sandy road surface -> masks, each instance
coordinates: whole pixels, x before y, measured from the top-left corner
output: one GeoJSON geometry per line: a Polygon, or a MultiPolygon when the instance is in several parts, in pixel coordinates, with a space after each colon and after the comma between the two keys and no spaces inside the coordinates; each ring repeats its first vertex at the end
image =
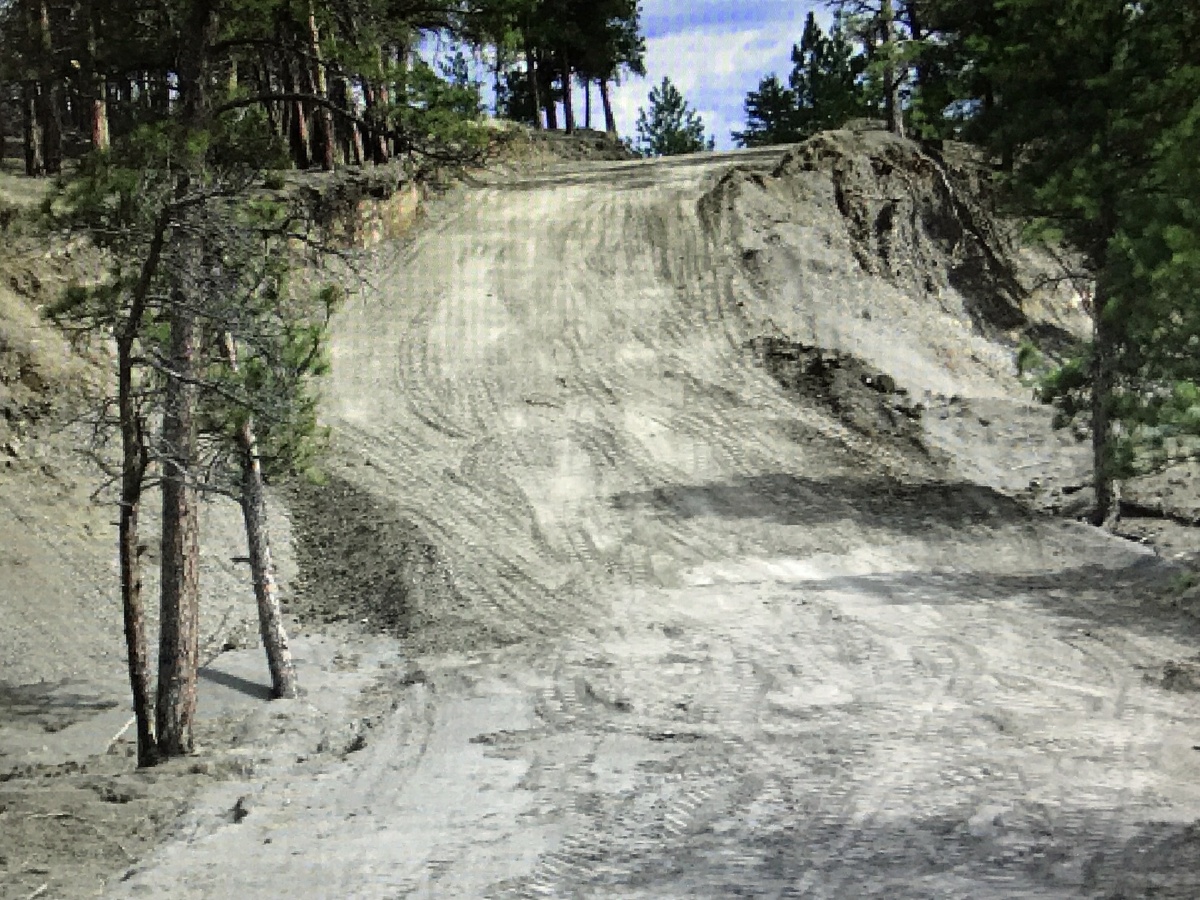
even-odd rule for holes
{"type": "MultiPolygon", "coordinates": [[[[1193,655],[1195,637],[1143,607],[1140,598],[1165,575],[1152,555],[1074,524],[1036,517],[962,473],[1003,473],[1046,450],[1005,438],[1004,403],[1026,431],[1031,414],[997,361],[1003,356],[947,304],[925,313],[896,286],[859,271],[814,181],[808,223],[773,241],[765,219],[763,244],[817,262],[783,287],[752,284],[697,210],[731,160],[713,155],[673,162],[598,164],[463,192],[443,202],[415,243],[382,258],[371,289],[338,318],[327,416],[344,454],[341,497],[372,497],[373,518],[343,532],[345,569],[359,566],[353,547],[406,529],[428,548],[420,562],[398,552],[369,578],[409,582],[404,619],[420,673],[393,683],[395,709],[342,764],[317,775],[282,769],[251,785],[245,820],[217,820],[166,846],[112,895],[146,897],[914,897],[1200,897],[1200,703],[1158,684],[1163,662],[1193,655]],[[941,462],[850,427],[828,405],[787,395],[755,360],[747,344],[770,326],[799,339],[858,354],[911,389],[989,398],[989,436],[959,461],[941,462]]],[[[736,161],[767,174],[779,154],[744,154],[736,161]]]]}

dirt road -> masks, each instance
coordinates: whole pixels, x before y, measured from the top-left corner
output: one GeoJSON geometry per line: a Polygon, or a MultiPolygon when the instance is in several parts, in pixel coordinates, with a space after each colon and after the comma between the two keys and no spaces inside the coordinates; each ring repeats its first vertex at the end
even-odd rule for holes
{"type": "MultiPolygon", "coordinates": [[[[324,499],[298,498],[294,509],[307,616],[330,612],[402,630],[412,654],[404,674],[384,683],[395,709],[366,729],[343,763],[316,773],[284,765],[213,795],[184,832],[112,891],[114,897],[294,897],[949,898],[1200,896],[1200,707],[1194,694],[1163,687],[1163,664],[1193,656],[1196,636],[1149,602],[1171,573],[1150,552],[1070,522],[1036,516],[1006,495],[1045,470],[1065,479],[1082,461],[1070,438],[1051,434],[1014,375],[1003,317],[975,305],[950,256],[930,262],[920,291],[898,278],[895,235],[875,234],[889,264],[872,272],[836,172],[762,152],[655,162],[589,164],[458,192],[440,202],[413,243],[381,252],[368,287],[337,319],[327,413],[341,459],[324,499]],[[790,382],[763,356],[763,338],[796,370],[790,382]],[[246,816],[216,814],[240,790],[246,816]]],[[[908,247],[935,247],[915,215],[908,247]]]]}

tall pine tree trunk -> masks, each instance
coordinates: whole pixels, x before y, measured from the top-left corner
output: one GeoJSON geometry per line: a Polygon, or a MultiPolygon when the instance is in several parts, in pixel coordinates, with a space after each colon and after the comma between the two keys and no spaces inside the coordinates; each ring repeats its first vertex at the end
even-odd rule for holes
{"type": "Polygon", "coordinates": [[[94,95],[90,103],[91,107],[91,147],[96,150],[107,150],[110,144],[110,133],[107,110],[106,86],[102,76],[98,76],[93,81],[94,95]]]}
{"type": "MultiPolygon", "coordinates": [[[[332,171],[335,166],[335,136],[332,110],[328,106],[318,105],[315,111],[317,126],[314,130],[314,157],[325,171],[332,171]]],[[[330,100],[325,67],[322,56],[314,2],[309,2],[308,29],[309,51],[311,55],[312,81],[315,94],[326,102],[330,100]]]]}
{"type": "MultiPolygon", "coordinates": [[[[154,729],[154,709],[150,691],[150,679],[141,572],[139,525],[142,491],[147,461],[147,453],[142,423],[133,393],[132,334],[127,332],[118,341],[119,394],[118,403],[122,437],[122,466],[119,523],[119,556],[122,605],[128,667],[137,732],[137,755],[139,767],[152,766],[158,761],[154,729]]],[[[135,325],[131,320],[128,327],[131,332],[135,325]]]]}
{"type": "MultiPolygon", "coordinates": [[[[171,280],[167,317],[170,333],[163,412],[162,514],[159,677],[156,712],[157,742],[160,755],[170,757],[192,752],[199,650],[199,497],[194,481],[197,456],[197,387],[200,365],[200,321],[206,265],[202,232],[206,225],[202,210],[193,214],[195,220],[175,229],[172,238],[171,280]]],[[[194,0],[185,33],[191,36],[178,64],[179,121],[186,135],[201,135],[208,124],[209,49],[217,34],[216,0],[194,0]]],[[[203,189],[205,159],[196,141],[188,144],[197,147],[182,159],[175,200],[182,201],[194,190],[203,189]]]]}
{"type": "Polygon", "coordinates": [[[353,112],[352,103],[348,82],[343,76],[333,79],[330,89],[330,97],[340,110],[344,110],[348,115],[339,116],[335,119],[334,126],[337,137],[337,146],[341,163],[345,165],[360,165],[363,160],[363,146],[361,136],[351,116],[353,112]]]}
{"type": "MultiPolygon", "coordinates": [[[[236,439],[241,457],[242,475],[242,491],[240,500],[247,537],[249,557],[259,617],[260,632],[272,681],[272,696],[278,698],[295,698],[298,694],[296,675],[280,607],[267,527],[265,492],[260,459],[252,418],[248,416],[237,431],[236,439]]],[[[238,368],[236,346],[231,335],[226,334],[223,339],[226,361],[235,373],[238,368]]]]}
{"type": "Polygon", "coordinates": [[[615,139],[618,135],[613,108],[610,95],[609,82],[608,78],[601,78],[599,81],[600,92],[605,120],[605,129],[608,135],[615,139]]]}
{"type": "Polygon", "coordinates": [[[48,0],[41,0],[38,9],[38,27],[41,57],[40,89],[38,93],[38,115],[43,141],[42,152],[45,174],[56,175],[61,173],[63,155],[62,138],[62,87],[53,67],[53,45],[48,0]]]}
{"type": "Polygon", "coordinates": [[[539,51],[537,55],[537,69],[540,87],[543,95],[546,120],[546,128],[553,131],[558,129],[557,101],[554,96],[553,87],[553,72],[546,64],[546,54],[539,51]]]}
{"type": "Polygon", "coordinates": [[[174,271],[169,314],[170,340],[163,415],[162,527],[159,668],[157,703],[157,742],[163,756],[185,755],[192,751],[198,662],[199,546],[198,493],[193,481],[193,464],[197,456],[196,409],[200,327],[194,306],[199,300],[202,263],[199,238],[188,229],[178,229],[175,242],[179,247],[172,261],[174,271]]]}
{"type": "Polygon", "coordinates": [[[22,84],[22,104],[25,168],[26,176],[39,177],[46,173],[43,151],[44,144],[42,124],[38,112],[38,82],[29,79],[22,84]]]}
{"type": "Polygon", "coordinates": [[[383,107],[386,103],[386,89],[381,79],[377,85],[369,79],[363,78],[361,82],[363,95],[367,113],[366,118],[370,124],[363,138],[366,156],[376,164],[386,164],[389,159],[389,150],[383,126],[383,107]]]}
{"type": "Polygon", "coordinates": [[[89,16],[88,25],[88,85],[91,91],[90,106],[90,127],[91,145],[94,150],[107,150],[110,140],[107,104],[107,86],[104,74],[96,70],[96,31],[94,19],[89,16]]]}
{"type": "Polygon", "coordinates": [[[148,464],[147,435],[134,392],[134,344],[144,316],[151,283],[157,273],[169,225],[169,216],[164,212],[159,218],[131,300],[124,326],[117,335],[118,367],[118,408],[122,445],[122,462],[118,545],[123,618],[127,652],[127,663],[136,722],[138,767],[152,766],[159,760],[155,732],[155,710],[151,690],[141,571],[139,521],[144,480],[148,464]]]}
{"type": "Polygon", "coordinates": [[[1093,474],[1095,505],[1091,521],[1096,526],[1110,525],[1119,514],[1112,468],[1112,432],[1111,409],[1114,385],[1113,335],[1104,315],[1104,309],[1108,299],[1107,274],[1101,269],[1097,279],[1092,312],[1093,324],[1093,353],[1091,377],[1091,411],[1093,474]]]}
{"type": "Polygon", "coordinates": [[[544,105],[539,76],[536,64],[535,56],[532,46],[526,41],[525,53],[526,61],[526,74],[528,85],[534,108],[534,127],[539,130],[543,127],[542,117],[544,105]]]}
{"type": "MultiPolygon", "coordinates": [[[[409,85],[409,48],[407,43],[401,43],[394,48],[394,56],[396,67],[397,81],[391,86],[389,96],[393,98],[393,102],[402,105],[408,102],[410,96],[409,85]]],[[[398,156],[406,152],[405,137],[397,131],[393,131],[390,136],[391,140],[392,156],[398,156]]]]}
{"type": "Polygon", "coordinates": [[[561,78],[564,110],[565,130],[568,134],[573,133],[576,129],[573,101],[572,79],[570,58],[568,50],[564,47],[560,52],[561,72],[561,78]]]}
{"type": "Polygon", "coordinates": [[[585,101],[585,129],[591,130],[592,124],[592,98],[591,89],[592,83],[590,78],[584,79],[585,101]]]}
{"type": "MultiPolygon", "coordinates": [[[[309,132],[306,114],[303,103],[297,99],[287,104],[289,146],[294,166],[298,169],[307,169],[310,163],[309,150],[309,132]]],[[[302,83],[298,83],[291,65],[285,62],[282,72],[284,79],[284,93],[297,92],[302,89],[302,83]]]]}
{"type": "Polygon", "coordinates": [[[902,108],[899,94],[902,80],[895,56],[895,14],[892,0],[881,0],[879,29],[881,33],[884,53],[883,80],[885,115],[888,131],[903,138],[905,133],[902,108]]]}

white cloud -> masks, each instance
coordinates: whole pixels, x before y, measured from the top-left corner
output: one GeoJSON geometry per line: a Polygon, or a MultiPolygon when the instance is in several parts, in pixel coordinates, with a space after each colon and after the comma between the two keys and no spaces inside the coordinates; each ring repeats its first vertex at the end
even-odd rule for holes
{"type": "Polygon", "coordinates": [[[786,29],[800,27],[810,7],[816,7],[819,15],[824,16],[823,5],[819,0],[729,0],[689,0],[685,4],[674,0],[644,0],[642,7],[642,21],[648,35],[652,37],[700,28],[713,28],[729,31],[747,27],[758,27],[770,23],[786,29]]]}

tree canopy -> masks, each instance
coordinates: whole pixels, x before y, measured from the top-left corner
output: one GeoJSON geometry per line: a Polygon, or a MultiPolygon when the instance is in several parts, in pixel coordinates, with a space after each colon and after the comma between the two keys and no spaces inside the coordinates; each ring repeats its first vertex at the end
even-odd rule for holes
{"type": "Polygon", "coordinates": [[[867,115],[870,109],[862,79],[866,59],[856,51],[840,22],[836,22],[830,34],[826,35],[811,11],[807,18],[801,42],[793,47],[792,56],[793,68],[786,89],[774,73],[762,79],[757,90],[748,93],[744,105],[747,121],[746,130],[732,134],[736,143],[745,147],[798,142],[824,129],[836,128],[850,119],[867,115]]]}
{"type": "MultiPolygon", "coordinates": [[[[644,46],[637,0],[431,0],[413,5],[373,0],[224,0],[211,4],[215,14],[212,77],[224,82],[225,103],[256,112],[268,122],[294,166],[331,168],[341,163],[384,162],[397,153],[429,151],[465,140],[468,132],[441,113],[449,107],[456,113],[479,108],[479,87],[457,77],[462,71],[436,73],[421,49],[432,35],[474,48],[491,60],[500,95],[523,84],[522,117],[545,127],[558,127],[557,105],[564,107],[567,129],[574,128],[572,85],[599,85],[609,130],[615,130],[608,88],[626,72],[643,73],[644,46]]],[[[124,0],[105,0],[84,4],[59,0],[13,0],[0,8],[0,91],[6,100],[7,131],[24,135],[27,172],[34,175],[58,173],[65,154],[106,147],[111,139],[159,117],[173,102],[180,51],[193,36],[185,33],[192,3],[176,0],[147,4],[124,0]]]]}
{"type": "Polygon", "coordinates": [[[649,106],[639,110],[636,128],[638,138],[633,148],[643,156],[667,156],[713,150],[715,139],[705,136],[705,126],[699,115],[688,103],[678,89],[668,77],[664,77],[661,83],[650,91],[648,98],[649,106]]]}

